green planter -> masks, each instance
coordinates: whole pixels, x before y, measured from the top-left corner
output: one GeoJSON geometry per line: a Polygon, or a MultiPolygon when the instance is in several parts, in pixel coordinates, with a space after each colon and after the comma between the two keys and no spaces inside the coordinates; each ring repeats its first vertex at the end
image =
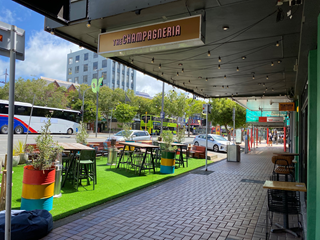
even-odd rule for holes
{"type": "Polygon", "coordinates": [[[172,174],[174,173],[175,165],[175,161],[174,156],[175,158],[175,152],[169,151],[162,151],[161,154],[161,159],[160,172],[164,174],[172,174]]]}

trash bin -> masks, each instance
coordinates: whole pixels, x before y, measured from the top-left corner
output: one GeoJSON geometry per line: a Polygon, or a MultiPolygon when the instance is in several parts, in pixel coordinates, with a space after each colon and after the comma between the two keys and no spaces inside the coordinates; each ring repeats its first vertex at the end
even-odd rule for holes
{"type": "Polygon", "coordinates": [[[111,147],[109,148],[108,149],[108,158],[107,165],[112,165],[116,163],[117,157],[117,149],[112,147],[111,147]]]}
{"type": "Polygon", "coordinates": [[[55,171],[56,169],[55,175],[55,179],[54,192],[54,196],[52,197],[57,198],[58,198],[62,196],[61,191],[62,172],[62,166],[61,161],[57,161],[56,163],[55,161],[55,171]]]}
{"type": "Polygon", "coordinates": [[[240,145],[228,145],[227,152],[227,161],[236,162],[240,162],[240,145]]]}

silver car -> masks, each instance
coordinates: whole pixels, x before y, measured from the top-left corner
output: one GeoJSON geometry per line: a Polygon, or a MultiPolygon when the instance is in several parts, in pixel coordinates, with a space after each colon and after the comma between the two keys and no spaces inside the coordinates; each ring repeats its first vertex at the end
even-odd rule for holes
{"type": "MultiPolygon", "coordinates": [[[[130,136],[130,140],[136,141],[149,140],[153,140],[147,131],[135,130],[130,130],[131,134],[130,136]]],[[[106,141],[110,141],[112,139],[116,139],[117,142],[121,141],[125,141],[124,137],[123,136],[124,131],[121,131],[117,133],[109,138],[106,139],[106,141]]]]}
{"type": "MultiPolygon", "coordinates": [[[[229,145],[233,145],[233,143],[227,140],[223,137],[219,135],[213,134],[208,134],[208,149],[211,149],[216,152],[220,151],[227,152],[227,146],[229,145]]],[[[196,136],[193,141],[193,145],[198,146],[206,146],[206,136],[205,134],[201,134],[201,135],[196,136]]]]}

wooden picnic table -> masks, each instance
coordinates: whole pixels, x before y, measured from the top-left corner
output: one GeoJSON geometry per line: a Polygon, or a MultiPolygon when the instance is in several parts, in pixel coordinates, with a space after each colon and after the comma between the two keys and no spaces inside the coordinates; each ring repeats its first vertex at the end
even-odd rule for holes
{"type": "MultiPolygon", "coordinates": [[[[132,142],[118,142],[125,147],[121,150],[121,156],[119,160],[117,168],[119,168],[120,164],[123,163],[129,163],[127,162],[121,162],[121,161],[123,157],[126,146],[128,146],[130,151],[131,147],[140,148],[144,148],[146,149],[141,165],[137,166],[139,167],[139,175],[140,175],[142,170],[149,169],[153,169],[153,170],[155,174],[155,172],[154,160],[152,152],[154,150],[152,149],[159,148],[159,146],[151,145],[152,144],[147,144],[132,142]],[[150,168],[144,167],[145,162],[148,151],[150,151],[151,156],[152,168],[150,168]]],[[[133,162],[132,155],[130,153],[131,163],[133,162]]]]}
{"type": "Polygon", "coordinates": [[[92,151],[96,150],[92,148],[79,143],[58,143],[58,145],[62,147],[65,150],[67,150],[73,153],[71,159],[71,160],[67,167],[65,176],[62,182],[61,186],[63,187],[68,176],[69,172],[71,168],[74,164],[76,153],[77,151],[86,150],[94,150],[92,151]]]}

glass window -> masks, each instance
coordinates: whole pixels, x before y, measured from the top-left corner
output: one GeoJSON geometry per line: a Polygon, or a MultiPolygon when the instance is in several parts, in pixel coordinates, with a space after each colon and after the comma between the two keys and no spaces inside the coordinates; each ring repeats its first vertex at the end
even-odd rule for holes
{"type": "Polygon", "coordinates": [[[97,70],[98,68],[98,62],[94,62],[93,65],[93,70],[97,70]]]}
{"type": "Polygon", "coordinates": [[[88,76],[87,75],[83,75],[83,83],[87,83],[88,79],[88,76]]]}
{"type": "Polygon", "coordinates": [[[75,62],[78,63],[80,60],[80,55],[77,55],[75,58],[75,62]]]}
{"type": "Polygon", "coordinates": [[[134,78],[134,74],[132,72],[131,77],[132,81],[134,78]]]}
{"type": "Polygon", "coordinates": [[[71,82],[72,80],[73,79],[69,78],[68,77],[67,82],[71,82]]]}
{"type": "Polygon", "coordinates": [[[19,106],[15,106],[15,114],[18,115],[30,116],[31,108],[32,107],[19,106]]]}
{"type": "Polygon", "coordinates": [[[107,74],[107,72],[102,72],[102,76],[105,81],[107,74]]]}
{"type": "Polygon", "coordinates": [[[97,73],[94,73],[93,75],[93,79],[96,78],[97,80],[97,73]]]}
{"type": "Polygon", "coordinates": [[[102,60],[102,68],[106,68],[107,66],[107,60],[105,59],[106,60],[102,60]]]}
{"type": "Polygon", "coordinates": [[[84,64],[83,66],[83,70],[84,72],[88,71],[88,64],[84,64]]]}
{"type": "Polygon", "coordinates": [[[71,56],[68,60],[69,65],[70,64],[73,64],[73,58],[71,56]]]}
{"type": "Polygon", "coordinates": [[[84,55],[84,59],[85,61],[88,60],[88,53],[85,53],[84,55]]]}
{"type": "Polygon", "coordinates": [[[94,53],[93,58],[97,58],[98,56],[98,54],[96,53],[94,53]]]}
{"type": "Polygon", "coordinates": [[[33,111],[32,116],[44,117],[50,115],[51,115],[51,112],[50,114],[49,109],[37,108],[33,108],[33,111]]]}
{"type": "Polygon", "coordinates": [[[3,114],[8,114],[8,105],[4,104],[0,104],[0,113],[3,114]]]}
{"type": "Polygon", "coordinates": [[[79,73],[79,66],[76,66],[75,69],[75,73],[79,73]]]}
{"type": "Polygon", "coordinates": [[[77,83],[78,85],[79,81],[79,77],[75,77],[74,79],[74,83],[77,83]]]}
{"type": "Polygon", "coordinates": [[[68,68],[68,74],[71,75],[72,73],[72,68],[68,68]]]}

